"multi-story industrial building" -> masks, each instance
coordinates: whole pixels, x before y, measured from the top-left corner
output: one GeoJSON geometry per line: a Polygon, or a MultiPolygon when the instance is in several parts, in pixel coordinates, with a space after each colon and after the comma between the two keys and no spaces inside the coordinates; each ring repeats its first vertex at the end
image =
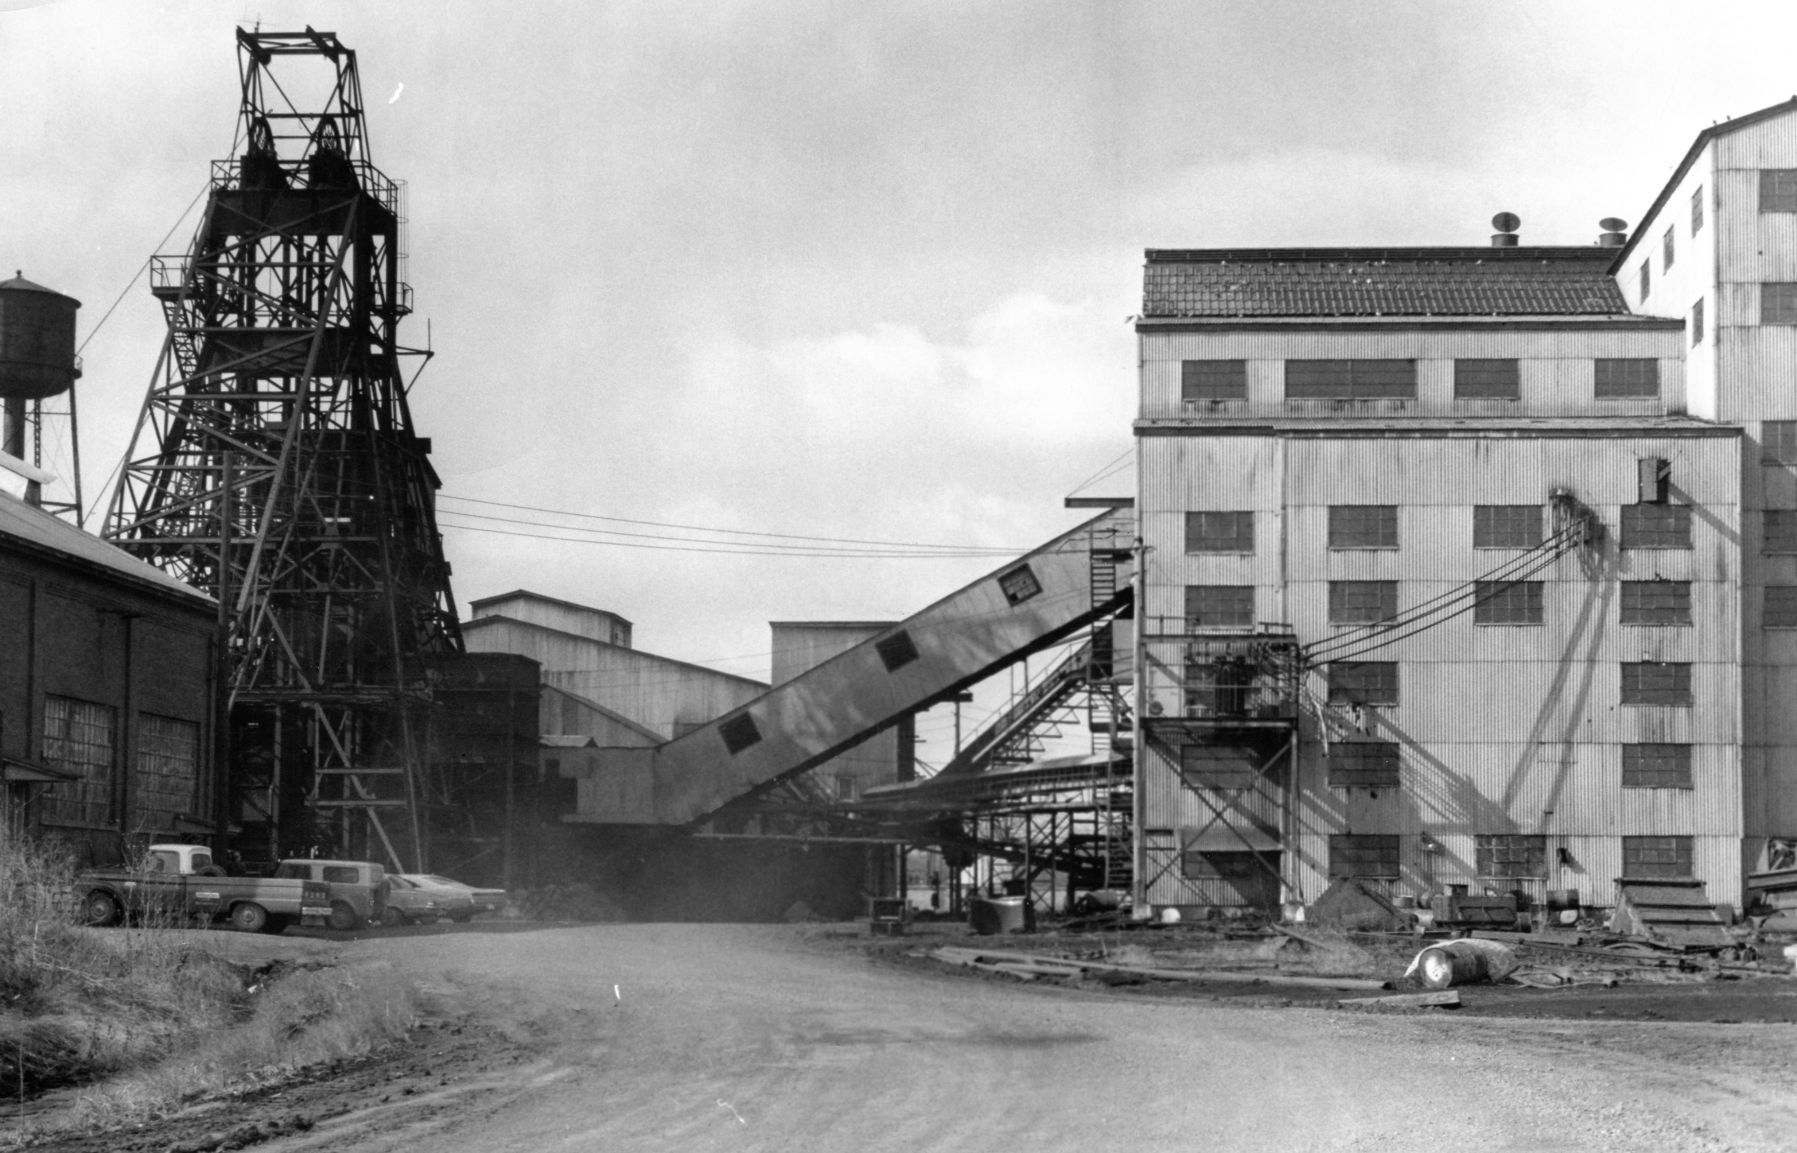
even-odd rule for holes
{"type": "Polygon", "coordinates": [[[1698,878],[1716,901],[1739,902],[1744,879],[1797,823],[1797,556],[1797,100],[1704,131],[1631,236],[1614,220],[1593,247],[1524,247],[1505,213],[1489,248],[1149,251],[1140,320],[1139,507],[1143,548],[1137,865],[1143,898],[1155,905],[1221,906],[1311,902],[1335,879],[1378,880],[1399,894],[1576,890],[1585,905],[1609,906],[1621,876],[1698,878]]]}

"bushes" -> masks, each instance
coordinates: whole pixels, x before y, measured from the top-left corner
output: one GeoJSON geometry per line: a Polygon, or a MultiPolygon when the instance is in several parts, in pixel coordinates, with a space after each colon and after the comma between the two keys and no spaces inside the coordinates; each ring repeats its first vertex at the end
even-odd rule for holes
{"type": "Polygon", "coordinates": [[[205,933],[154,925],[94,930],[79,924],[71,886],[73,872],[62,857],[45,846],[12,841],[0,847],[0,907],[0,1100],[17,1100],[57,1086],[113,1079],[102,1088],[85,1093],[72,1123],[154,1109],[262,1071],[355,1055],[403,1037],[415,1019],[416,999],[410,984],[392,970],[301,969],[274,981],[204,950],[205,933]]]}

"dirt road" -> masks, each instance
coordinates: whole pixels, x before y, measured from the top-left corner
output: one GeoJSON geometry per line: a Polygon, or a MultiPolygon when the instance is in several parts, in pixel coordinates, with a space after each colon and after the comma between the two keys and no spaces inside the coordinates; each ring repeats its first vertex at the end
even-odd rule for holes
{"type": "Polygon", "coordinates": [[[475,1005],[528,1049],[454,1077],[420,1067],[371,1076],[308,1132],[283,1134],[258,1149],[478,1153],[503,1151],[904,1150],[1298,1150],[1435,1151],[1461,1143],[1480,1150],[1785,1150],[1797,1139],[1797,1029],[1787,1025],[1596,1024],[1360,1014],[1326,1009],[1248,1009],[941,976],[871,963],[845,940],[846,927],[613,925],[378,938],[345,944],[343,964],[399,962],[453,1002],[475,1005]]]}

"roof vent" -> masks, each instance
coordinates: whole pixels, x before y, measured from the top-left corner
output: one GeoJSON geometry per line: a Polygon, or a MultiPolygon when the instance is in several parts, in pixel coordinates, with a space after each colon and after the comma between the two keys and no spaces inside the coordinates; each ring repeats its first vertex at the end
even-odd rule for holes
{"type": "Polygon", "coordinates": [[[1491,247],[1509,248],[1518,246],[1519,239],[1516,233],[1521,223],[1520,217],[1511,212],[1500,212],[1492,218],[1491,225],[1496,231],[1491,237],[1491,247]]]}
{"type": "Polygon", "coordinates": [[[1604,231],[1600,233],[1597,243],[1601,247],[1623,247],[1626,242],[1627,222],[1623,219],[1612,217],[1607,217],[1599,221],[1600,227],[1604,231]]]}

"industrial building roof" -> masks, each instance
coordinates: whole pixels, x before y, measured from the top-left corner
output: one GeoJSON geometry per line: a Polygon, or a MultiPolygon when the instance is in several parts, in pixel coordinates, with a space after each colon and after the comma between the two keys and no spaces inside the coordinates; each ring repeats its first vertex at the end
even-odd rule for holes
{"type": "Polygon", "coordinates": [[[1532,316],[1628,316],[1628,304],[1608,270],[1616,252],[1612,247],[1512,247],[1366,249],[1147,250],[1144,289],[1143,319],[1274,317],[1532,316]]]}
{"type": "Polygon", "coordinates": [[[0,491],[0,536],[21,543],[34,552],[53,554],[57,558],[81,567],[97,568],[193,603],[195,607],[204,608],[216,604],[208,595],[105,541],[82,530],[8,493],[0,491]]]}

